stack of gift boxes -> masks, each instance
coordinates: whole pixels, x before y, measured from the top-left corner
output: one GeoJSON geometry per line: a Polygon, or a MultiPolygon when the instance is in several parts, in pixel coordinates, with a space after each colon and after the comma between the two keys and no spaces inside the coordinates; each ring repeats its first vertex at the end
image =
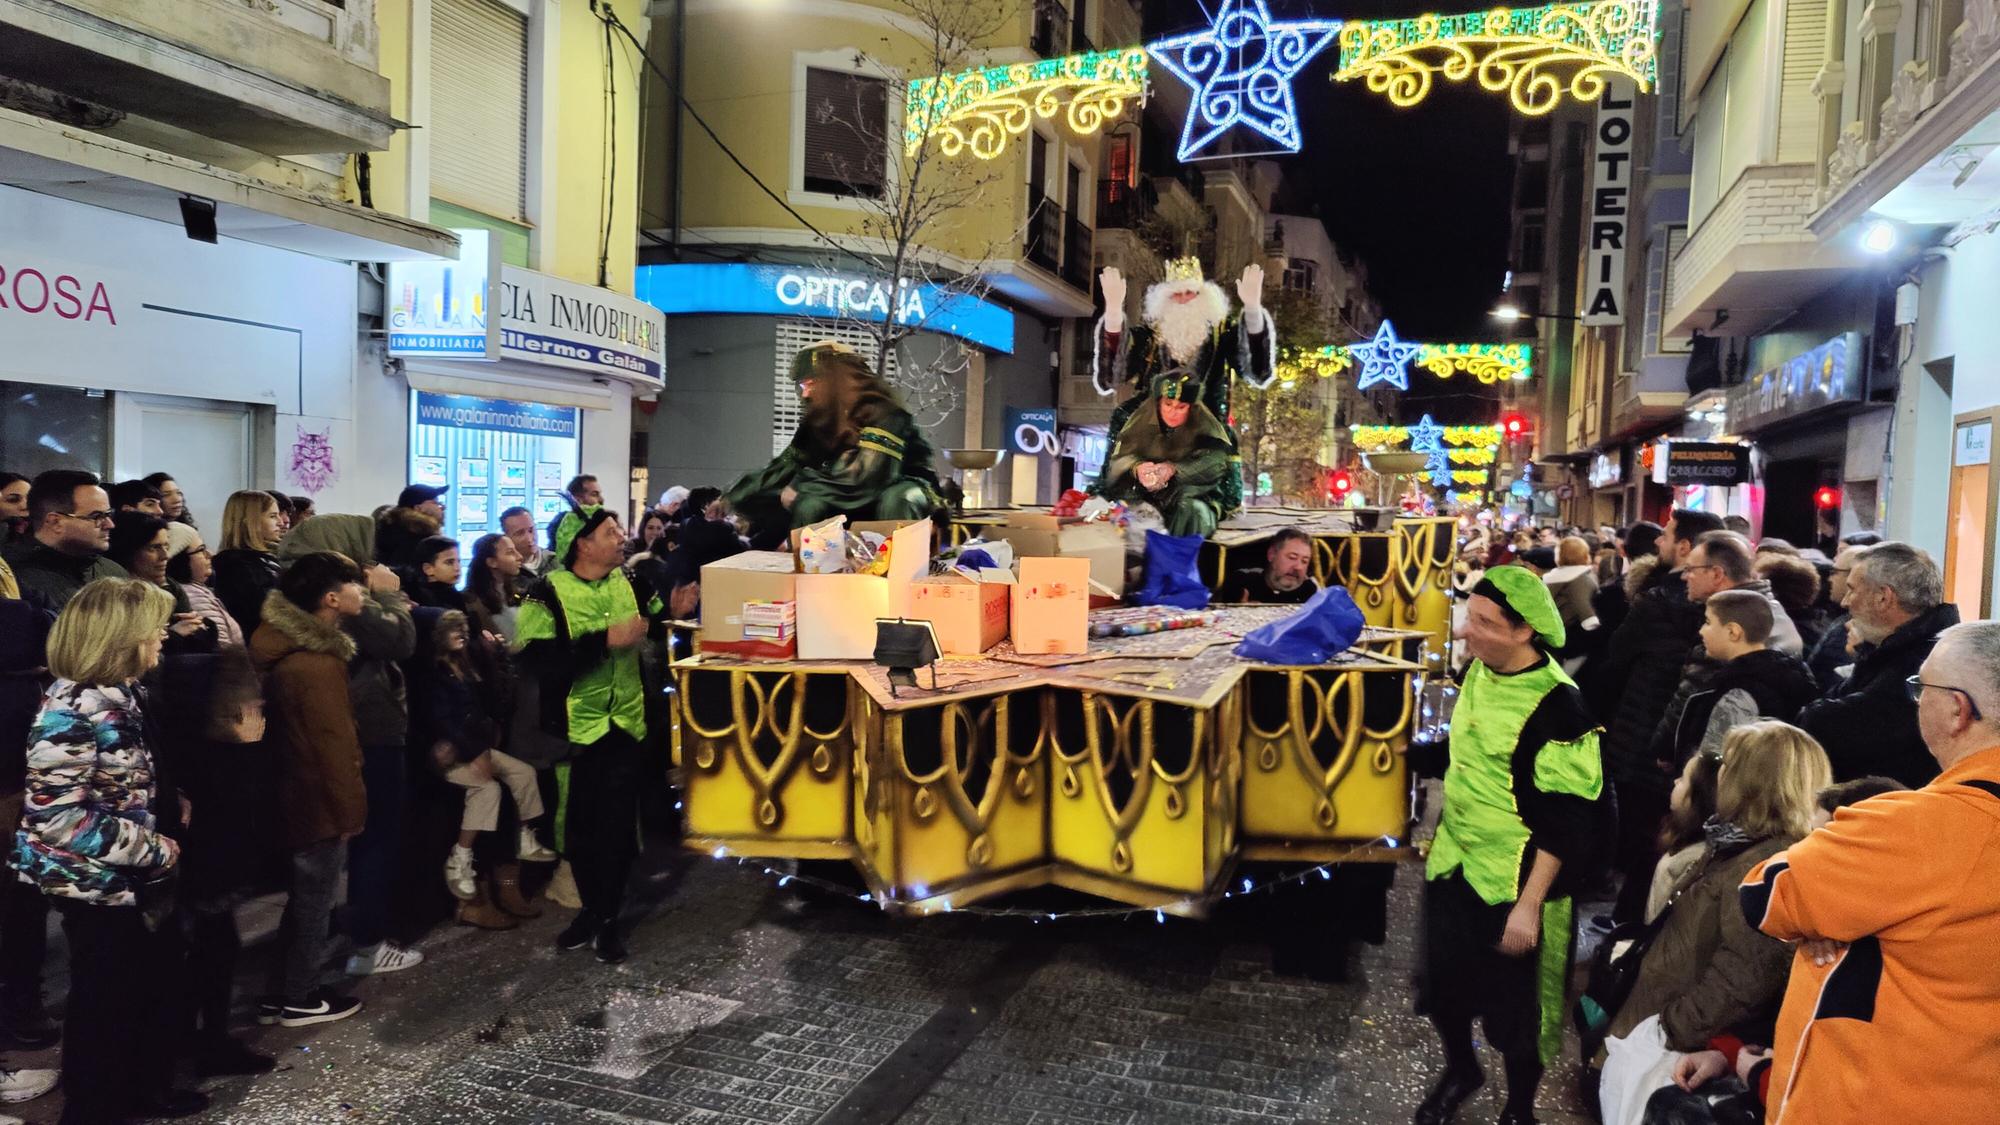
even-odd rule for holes
{"type": "Polygon", "coordinates": [[[888,563],[882,574],[810,573],[796,541],[793,552],[746,552],[702,568],[702,653],[780,660],[872,660],[877,621],[900,618],[931,621],[945,655],[975,656],[1008,639],[1019,653],[1080,654],[1086,652],[1090,603],[1114,598],[1124,576],[1103,542],[1092,541],[1095,557],[1068,554],[1066,537],[1036,526],[1030,542],[1053,557],[1019,557],[1012,566],[929,576],[931,523],[858,523],[847,528],[848,534],[874,533],[888,544],[888,563]]]}

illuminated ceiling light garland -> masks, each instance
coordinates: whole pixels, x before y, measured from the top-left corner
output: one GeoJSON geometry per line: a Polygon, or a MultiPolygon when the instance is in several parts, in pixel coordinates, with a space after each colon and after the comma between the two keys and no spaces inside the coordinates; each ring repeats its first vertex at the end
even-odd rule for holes
{"type": "Polygon", "coordinates": [[[968,150],[981,159],[992,160],[1004,154],[1011,138],[1026,134],[1034,117],[1049,121],[1061,113],[1072,132],[1088,136],[1123,113],[1126,102],[1144,94],[1148,73],[1148,55],[1142,47],[1088,53],[1003,66],[976,68],[948,75],[910,81],[906,99],[905,130],[906,151],[914,155],[927,139],[936,138],[941,153],[949,158],[968,150]]]}
{"type": "MultiPolygon", "coordinates": [[[[1265,0],[1222,0],[1209,29],[1156,42],[1147,47],[1153,58],[1194,92],[1179,144],[1178,157],[1184,163],[1198,158],[1198,154],[1240,124],[1271,140],[1283,152],[1298,152],[1302,144],[1292,83],[1301,68],[1332,43],[1342,24],[1336,20],[1273,21],[1265,0]]],[[[1228,153],[1231,158],[1257,153],[1228,153]]]]}
{"type": "Polygon", "coordinates": [[[1547,114],[1568,95],[1584,103],[1598,100],[1609,77],[1630,78],[1641,93],[1650,90],[1657,77],[1654,0],[1587,0],[1521,9],[1501,8],[1449,16],[1430,14],[1407,19],[1347,22],[1340,31],[1341,57],[1334,81],[1362,78],[1371,92],[1386,94],[1396,106],[1414,106],[1428,96],[1437,75],[1458,83],[1474,77],[1486,91],[1507,93],[1517,111],[1529,115],[1547,114]]]}
{"type": "Polygon", "coordinates": [[[1409,450],[1428,454],[1424,471],[1439,488],[1455,485],[1485,486],[1491,481],[1491,471],[1484,468],[1453,469],[1452,464],[1491,465],[1496,459],[1503,432],[1499,426],[1441,426],[1427,413],[1415,426],[1352,425],[1349,430],[1357,446],[1372,451],[1408,444],[1409,450]]]}

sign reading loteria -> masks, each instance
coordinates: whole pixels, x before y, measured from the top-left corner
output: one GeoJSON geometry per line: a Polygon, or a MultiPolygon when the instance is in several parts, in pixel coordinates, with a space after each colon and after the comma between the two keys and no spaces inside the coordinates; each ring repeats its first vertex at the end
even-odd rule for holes
{"type": "Polygon", "coordinates": [[[1630,225],[1635,95],[1630,79],[1612,78],[1606,81],[1597,109],[1588,231],[1586,242],[1582,324],[1589,326],[1620,325],[1624,321],[1626,244],[1630,225]]]}

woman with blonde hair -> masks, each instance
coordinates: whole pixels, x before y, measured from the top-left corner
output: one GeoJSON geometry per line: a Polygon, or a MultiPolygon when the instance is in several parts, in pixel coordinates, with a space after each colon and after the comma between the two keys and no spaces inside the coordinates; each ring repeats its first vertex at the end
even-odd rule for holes
{"type": "Polygon", "coordinates": [[[10,864],[60,911],[69,948],[70,984],[62,1050],[63,1122],[114,1122],[136,1117],[187,1115],[206,1107],[205,1095],[172,1087],[175,1044],[173,989],[181,978],[171,920],[180,846],[160,831],[157,811],[177,797],[159,792],[138,680],[157,664],[175,600],[160,586],[134,579],[102,579],[85,585],[57,617],[46,649],[51,683],[29,736],[24,809],[10,864]]]}
{"type": "Polygon", "coordinates": [[[1707,1049],[1711,1038],[1726,1034],[1753,1043],[1770,1042],[1793,956],[1790,947],[1750,927],[1738,903],[1737,889],[1749,869],[1804,837],[1810,829],[1818,793],[1832,784],[1832,771],[1824,750],[1809,734],[1785,722],[1760,721],[1733,728],[1725,739],[1717,782],[1715,815],[1705,823],[1706,852],[1684,876],[1657,922],[1657,935],[1643,953],[1636,984],[1610,1024],[1599,1096],[1605,1125],[1637,1125],[1653,1092],[1670,1085],[1681,1055],[1707,1049]]]}
{"type": "Polygon", "coordinates": [[[210,585],[246,638],[253,635],[262,620],[263,605],[270,591],[275,588],[280,567],[275,550],[284,533],[284,517],[274,497],[268,492],[245,490],[232,493],[223,510],[220,550],[213,558],[210,585]]]}

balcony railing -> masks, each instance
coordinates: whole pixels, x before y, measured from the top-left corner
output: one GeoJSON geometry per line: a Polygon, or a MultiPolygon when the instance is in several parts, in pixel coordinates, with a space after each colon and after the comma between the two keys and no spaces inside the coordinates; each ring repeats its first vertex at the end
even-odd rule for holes
{"type": "Polygon", "coordinates": [[[1136,188],[1122,180],[1109,179],[1099,181],[1097,204],[1097,228],[1102,229],[1134,229],[1153,216],[1157,196],[1150,180],[1144,178],[1136,188]]]}
{"type": "Polygon", "coordinates": [[[1064,223],[1064,237],[1060,275],[1067,282],[1076,288],[1086,292],[1090,292],[1093,246],[1093,231],[1088,225],[1071,216],[1066,216],[1064,223]]]}
{"type": "Polygon", "coordinates": [[[1030,212],[1026,229],[1025,254],[1028,261],[1053,273],[1058,272],[1061,266],[1061,238],[1064,212],[1049,199],[1030,199],[1030,212]]]}
{"type": "Polygon", "coordinates": [[[1044,58],[1060,57],[1070,53],[1071,16],[1066,6],[1054,0],[1037,0],[1034,12],[1034,23],[1030,44],[1031,50],[1044,58]]]}

